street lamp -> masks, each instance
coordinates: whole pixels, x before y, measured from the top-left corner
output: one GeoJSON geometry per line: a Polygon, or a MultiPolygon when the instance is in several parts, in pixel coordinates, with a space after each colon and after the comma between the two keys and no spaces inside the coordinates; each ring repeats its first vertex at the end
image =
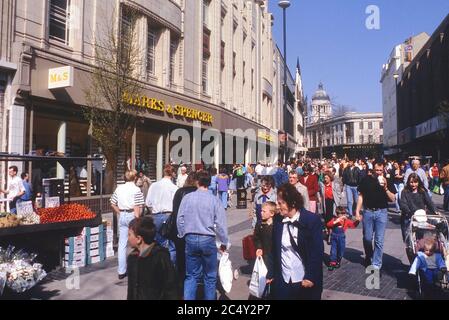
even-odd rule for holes
{"type": "MultiPolygon", "coordinates": [[[[278,2],[279,8],[280,6],[283,10],[283,35],[284,57],[284,82],[283,87],[284,107],[283,114],[286,112],[287,108],[286,103],[287,105],[287,96],[286,92],[287,88],[287,62],[286,41],[286,10],[290,5],[290,1],[288,0],[281,0],[278,2]]],[[[287,161],[287,148],[288,134],[286,131],[286,138],[284,144],[284,150],[283,159],[284,165],[287,161]]],[[[285,120],[285,115],[284,117],[284,122],[285,120]]]]}

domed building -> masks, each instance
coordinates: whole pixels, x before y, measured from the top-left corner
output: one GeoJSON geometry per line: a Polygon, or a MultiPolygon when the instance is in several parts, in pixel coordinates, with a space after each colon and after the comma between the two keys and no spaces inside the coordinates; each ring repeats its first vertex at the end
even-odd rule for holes
{"type": "Polygon", "coordinates": [[[319,83],[318,89],[315,93],[312,98],[310,123],[312,124],[318,122],[320,118],[324,120],[329,119],[332,115],[332,108],[330,98],[326,91],[325,91],[322,83],[319,83]]]}

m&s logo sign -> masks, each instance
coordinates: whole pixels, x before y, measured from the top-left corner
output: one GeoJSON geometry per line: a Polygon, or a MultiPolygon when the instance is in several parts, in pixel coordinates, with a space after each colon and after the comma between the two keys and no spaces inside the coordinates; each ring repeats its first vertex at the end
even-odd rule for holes
{"type": "Polygon", "coordinates": [[[67,67],[53,68],[55,69],[49,69],[48,80],[48,89],[64,88],[73,86],[74,71],[73,67],[69,66],[65,66],[67,67]]]}

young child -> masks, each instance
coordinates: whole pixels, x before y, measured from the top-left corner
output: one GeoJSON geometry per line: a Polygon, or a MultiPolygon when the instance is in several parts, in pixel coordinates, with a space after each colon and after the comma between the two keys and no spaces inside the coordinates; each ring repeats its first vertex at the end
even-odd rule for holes
{"type": "Polygon", "coordinates": [[[419,269],[424,275],[424,280],[427,285],[432,285],[436,281],[441,278],[443,274],[447,271],[446,267],[445,262],[441,254],[435,252],[435,239],[431,237],[427,237],[424,241],[424,246],[423,251],[419,251],[410,269],[409,274],[416,275],[416,273],[419,269]]]}
{"type": "Polygon", "coordinates": [[[262,257],[266,266],[268,270],[271,270],[272,237],[273,227],[273,218],[276,213],[277,208],[276,203],[269,201],[262,204],[261,213],[262,219],[262,223],[256,225],[254,232],[254,243],[257,250],[255,255],[258,257],[262,257]]]}
{"type": "Polygon", "coordinates": [[[339,267],[344,254],[346,243],[345,233],[348,228],[355,228],[359,225],[359,221],[352,221],[347,215],[346,208],[340,206],[336,208],[336,213],[337,217],[332,218],[326,225],[329,229],[332,229],[331,240],[330,265],[329,263],[328,270],[331,271],[339,267]]]}
{"type": "Polygon", "coordinates": [[[155,242],[156,228],[152,217],[147,216],[133,219],[129,224],[128,239],[130,246],[134,249],[128,257],[127,271],[128,277],[128,300],[178,300],[176,276],[174,267],[170,259],[169,253],[167,249],[160,246],[155,242]]]}

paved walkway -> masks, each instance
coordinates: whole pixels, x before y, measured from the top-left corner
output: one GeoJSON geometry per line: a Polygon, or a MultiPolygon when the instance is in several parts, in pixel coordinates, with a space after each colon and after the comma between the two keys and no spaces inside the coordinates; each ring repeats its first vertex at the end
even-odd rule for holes
{"type": "MultiPolygon", "coordinates": [[[[379,289],[367,289],[366,282],[370,274],[365,274],[365,269],[362,265],[363,259],[362,230],[361,226],[354,230],[348,230],[347,237],[347,249],[341,268],[331,272],[323,264],[324,276],[324,286],[323,299],[336,300],[370,300],[375,299],[408,300],[416,297],[413,283],[407,275],[409,266],[406,256],[399,225],[399,215],[390,212],[385,240],[384,263],[382,275],[379,282],[379,289]]],[[[72,276],[61,271],[49,274],[45,281],[25,294],[8,296],[10,298],[22,299],[115,300],[126,299],[127,280],[117,280],[117,258],[112,258],[102,263],[81,269],[79,279],[79,290],[72,276]]],[[[251,225],[248,219],[248,209],[242,210],[233,209],[228,211],[228,228],[232,246],[230,252],[230,257],[234,268],[239,270],[241,276],[234,281],[232,291],[227,295],[220,296],[220,299],[242,300],[248,300],[248,286],[253,267],[243,260],[241,239],[251,233],[251,225]]],[[[434,199],[439,208],[442,202],[442,197],[436,195],[434,199]]],[[[330,250],[329,246],[325,245],[326,260],[330,250]]]]}

